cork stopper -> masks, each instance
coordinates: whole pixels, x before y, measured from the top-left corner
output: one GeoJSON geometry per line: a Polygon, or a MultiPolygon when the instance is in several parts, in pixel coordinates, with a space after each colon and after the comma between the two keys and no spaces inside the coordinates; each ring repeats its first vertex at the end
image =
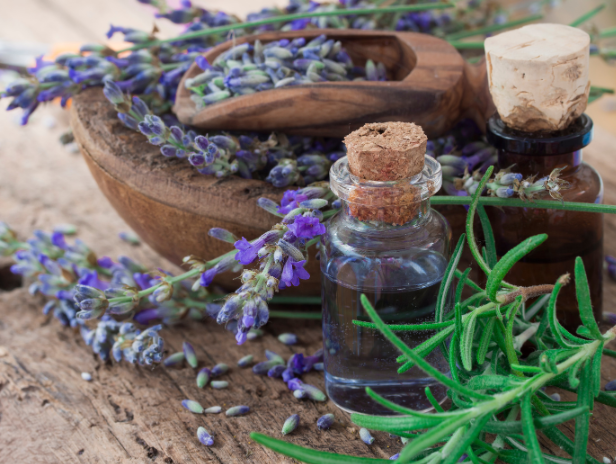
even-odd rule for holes
{"type": "Polygon", "coordinates": [[[525,132],[548,131],[556,131],[564,129],[582,114],[586,108],[590,86],[589,81],[589,55],[590,37],[586,32],[573,27],[557,24],[535,24],[499,34],[484,41],[490,92],[500,117],[508,127],[525,132]]]}
{"type": "Polygon", "coordinates": [[[410,178],[421,172],[424,166],[424,159],[427,143],[427,138],[421,127],[412,123],[396,122],[367,124],[345,137],[350,172],[361,179],[375,181],[392,181],[410,178]]]}

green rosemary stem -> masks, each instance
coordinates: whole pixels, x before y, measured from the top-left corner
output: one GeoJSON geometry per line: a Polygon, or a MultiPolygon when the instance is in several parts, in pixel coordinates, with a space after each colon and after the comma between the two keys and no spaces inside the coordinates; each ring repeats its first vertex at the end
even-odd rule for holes
{"type": "Polygon", "coordinates": [[[322,312],[306,312],[280,311],[270,310],[269,313],[270,317],[284,318],[293,319],[298,319],[321,320],[322,318],[322,312]]]}
{"type": "Polygon", "coordinates": [[[463,50],[467,49],[468,50],[478,50],[476,49],[483,50],[484,48],[484,42],[466,42],[454,40],[448,40],[449,43],[457,49],[463,50]]]}
{"type": "Polygon", "coordinates": [[[605,8],[605,4],[600,4],[600,5],[581,16],[569,24],[572,27],[577,27],[589,20],[605,8]]]}
{"type": "Polygon", "coordinates": [[[321,297],[315,297],[299,296],[295,297],[291,296],[274,296],[271,301],[272,304],[296,304],[317,305],[321,305],[321,297]]]}
{"type": "MultiPolygon", "coordinates": [[[[576,211],[600,213],[616,214],[616,205],[606,205],[590,203],[572,202],[561,202],[546,200],[525,201],[517,199],[510,199],[494,197],[479,197],[479,204],[482,205],[504,207],[517,207],[576,211]]],[[[468,205],[472,202],[472,197],[464,196],[465,197],[455,196],[435,196],[430,199],[431,205],[468,205]]]]}
{"type": "Polygon", "coordinates": [[[453,40],[457,40],[478,35],[482,35],[507,29],[525,24],[531,22],[543,19],[543,15],[538,14],[500,24],[495,24],[472,30],[463,31],[447,35],[446,39],[450,41],[453,40]]]}
{"type": "Polygon", "coordinates": [[[602,39],[611,37],[616,36],[616,27],[612,27],[612,28],[607,29],[600,32],[598,37],[602,39]]]}
{"type": "Polygon", "coordinates": [[[144,42],[118,51],[118,53],[153,47],[161,44],[186,40],[222,33],[237,29],[254,28],[265,25],[283,22],[288,22],[300,19],[319,17],[368,15],[376,13],[387,13],[410,12],[452,8],[456,5],[449,3],[421,3],[423,4],[407,5],[379,8],[350,9],[327,11],[318,11],[285,15],[278,16],[250,22],[232,24],[181,35],[167,39],[157,40],[144,42]]]}

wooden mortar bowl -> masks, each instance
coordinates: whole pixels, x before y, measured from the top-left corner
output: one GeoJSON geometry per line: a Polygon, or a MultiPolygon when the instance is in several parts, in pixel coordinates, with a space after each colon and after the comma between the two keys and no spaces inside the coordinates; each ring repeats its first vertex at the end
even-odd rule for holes
{"type": "MultiPolygon", "coordinates": [[[[261,180],[249,180],[234,176],[222,179],[200,174],[185,160],[167,158],[161,155],[159,147],[149,144],[143,135],[125,127],[117,117],[117,113],[99,88],[86,90],[75,97],[71,109],[71,119],[75,139],[98,186],[118,213],[139,236],[158,253],[179,266],[183,257],[193,254],[207,261],[233,249],[232,245],[209,237],[208,232],[211,227],[222,227],[250,240],[258,237],[277,222],[277,218],[257,206],[257,199],[264,196],[278,202],[284,192],[261,180]]],[[[299,286],[283,290],[286,295],[320,295],[320,277],[319,264],[315,257],[316,251],[313,246],[306,268],[312,277],[299,286]]],[[[236,274],[228,272],[217,276],[214,282],[229,290],[235,290],[239,285],[236,274]]]]}
{"type": "Polygon", "coordinates": [[[481,127],[485,126],[486,119],[493,114],[494,108],[488,89],[485,64],[474,66],[468,64],[452,45],[441,39],[425,34],[403,32],[326,29],[266,33],[238,38],[218,45],[204,54],[210,63],[219,55],[233,46],[258,39],[265,43],[285,38],[290,39],[304,37],[309,40],[322,34],[336,40],[340,40],[356,65],[364,65],[367,59],[383,63],[387,68],[390,81],[382,82],[361,81],[339,82],[327,82],[285,87],[227,99],[198,110],[184,84],[185,80],[201,73],[201,69],[194,63],[184,76],[179,86],[174,111],[182,123],[210,130],[279,131],[294,134],[315,136],[342,137],[366,123],[392,121],[413,122],[422,126],[429,138],[438,137],[447,131],[460,119],[470,117],[481,127]]]}

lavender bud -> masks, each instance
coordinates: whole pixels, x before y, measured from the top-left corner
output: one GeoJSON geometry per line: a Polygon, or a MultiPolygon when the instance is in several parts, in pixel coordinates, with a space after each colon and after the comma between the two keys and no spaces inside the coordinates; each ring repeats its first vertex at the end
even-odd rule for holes
{"type": "Polygon", "coordinates": [[[228,387],[229,383],[226,381],[214,381],[214,380],[210,382],[211,387],[215,389],[223,389],[228,387]]]}
{"type": "Polygon", "coordinates": [[[512,185],[516,180],[521,182],[522,178],[522,174],[516,173],[506,173],[498,179],[498,183],[502,185],[512,185]]]}
{"type": "Polygon", "coordinates": [[[219,240],[230,243],[234,243],[239,240],[234,234],[227,230],[222,228],[211,228],[208,233],[208,235],[219,240]]]}
{"type": "Polygon", "coordinates": [[[272,214],[277,215],[279,214],[277,208],[278,210],[278,204],[268,198],[262,197],[258,199],[257,203],[259,207],[272,214]]]}
{"type": "Polygon", "coordinates": [[[510,188],[506,187],[500,187],[496,189],[495,193],[497,197],[504,198],[508,198],[514,195],[514,190],[510,188]]]}
{"type": "Polygon", "coordinates": [[[612,380],[605,385],[605,391],[616,391],[616,380],[612,380]]]}
{"type": "Polygon", "coordinates": [[[365,428],[361,428],[359,432],[360,437],[363,442],[368,445],[371,445],[374,441],[374,437],[372,437],[369,431],[365,428]]]}
{"type": "Polygon", "coordinates": [[[237,363],[239,367],[247,367],[251,364],[253,363],[254,357],[253,355],[248,355],[243,357],[237,362],[237,363]]]}
{"type": "Polygon", "coordinates": [[[191,344],[187,342],[183,342],[183,352],[186,359],[188,363],[191,367],[195,368],[198,366],[198,362],[196,354],[191,344]]]}
{"type": "Polygon", "coordinates": [[[196,381],[198,388],[203,388],[206,386],[210,379],[211,375],[211,371],[207,367],[203,367],[199,372],[197,376],[196,381]]]}
{"type": "Polygon", "coordinates": [[[286,345],[293,345],[297,344],[297,337],[295,334],[289,333],[285,333],[278,336],[278,340],[286,345]]]}
{"type": "Polygon", "coordinates": [[[297,427],[299,423],[299,415],[295,414],[287,418],[282,428],[282,435],[286,435],[294,431],[297,427]]]}
{"type": "Polygon", "coordinates": [[[553,394],[549,396],[553,399],[553,400],[559,402],[557,401],[561,401],[561,399],[560,394],[556,393],[553,394]]]}
{"type": "Polygon", "coordinates": [[[284,360],[281,356],[274,352],[269,350],[265,350],[265,355],[267,359],[271,361],[275,361],[278,363],[284,364],[284,360]]]}
{"type": "Polygon", "coordinates": [[[92,375],[86,372],[82,372],[81,375],[82,379],[89,382],[90,381],[92,380],[92,375]]]}
{"type": "Polygon", "coordinates": [[[310,199],[312,200],[307,200],[300,203],[300,207],[308,209],[319,209],[324,207],[328,205],[328,201],[327,200],[319,199],[310,199]]]}
{"type": "Polygon", "coordinates": [[[171,367],[178,366],[184,361],[185,357],[183,352],[178,352],[173,354],[168,357],[163,361],[163,365],[167,367],[171,367]]]}
{"type": "Polygon", "coordinates": [[[324,369],[324,363],[322,362],[318,362],[320,363],[316,363],[313,365],[313,369],[319,371],[323,371],[324,369]]]}
{"type": "Polygon", "coordinates": [[[282,250],[283,252],[291,257],[296,261],[301,261],[305,259],[303,255],[300,250],[299,250],[294,246],[286,241],[282,239],[278,240],[278,245],[282,250]]]}
{"type": "Polygon", "coordinates": [[[206,408],[204,411],[205,414],[217,414],[221,412],[222,410],[223,409],[219,406],[214,406],[212,407],[206,408]]]}
{"type": "Polygon", "coordinates": [[[332,414],[326,414],[322,416],[317,420],[317,428],[321,430],[326,430],[328,429],[333,425],[334,421],[334,415],[332,414]]]}
{"type": "Polygon", "coordinates": [[[197,432],[197,436],[200,442],[206,446],[212,446],[214,443],[213,437],[207,432],[205,428],[200,426],[197,432]]]}
{"type": "Polygon", "coordinates": [[[388,459],[391,460],[396,460],[398,459],[400,454],[398,453],[397,453],[393,455],[388,459]]]}
{"type": "Polygon", "coordinates": [[[282,378],[284,382],[288,382],[296,377],[295,373],[294,373],[293,369],[289,368],[286,368],[282,373],[282,378]]]}
{"type": "Polygon", "coordinates": [[[229,368],[227,364],[221,363],[218,364],[212,368],[211,373],[212,377],[217,377],[227,372],[229,368]]]}
{"type": "Polygon", "coordinates": [[[202,414],[204,410],[202,406],[197,402],[192,400],[187,399],[182,401],[182,406],[191,412],[197,414],[202,414]]]}
{"type": "Polygon", "coordinates": [[[296,399],[303,399],[307,397],[307,395],[306,391],[301,389],[298,389],[293,391],[293,394],[296,399]]]}
{"type": "Polygon", "coordinates": [[[253,329],[250,329],[247,335],[247,339],[249,340],[253,340],[260,337],[264,334],[263,330],[259,329],[251,328],[253,329]]]}
{"type": "Polygon", "coordinates": [[[247,414],[250,410],[251,409],[247,406],[243,405],[238,405],[240,406],[235,406],[230,408],[226,411],[226,415],[232,417],[230,416],[235,416],[247,414]]]}
{"type": "Polygon", "coordinates": [[[275,378],[280,378],[285,370],[287,368],[283,365],[276,365],[270,369],[267,373],[268,377],[275,378]]]}

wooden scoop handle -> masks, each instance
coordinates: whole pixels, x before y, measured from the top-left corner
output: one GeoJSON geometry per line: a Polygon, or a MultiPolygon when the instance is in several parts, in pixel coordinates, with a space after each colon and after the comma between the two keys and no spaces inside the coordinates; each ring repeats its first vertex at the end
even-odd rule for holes
{"type": "Polygon", "coordinates": [[[219,55],[233,46],[245,42],[254,42],[257,38],[263,42],[304,37],[309,40],[322,34],[340,41],[356,64],[364,64],[367,59],[383,63],[388,70],[390,80],[385,82],[360,81],[328,82],[286,87],[227,99],[198,110],[184,84],[186,80],[202,72],[194,63],[179,84],[174,112],[183,123],[209,130],[234,130],[279,131],[302,135],[342,137],[368,122],[393,121],[413,122],[422,126],[429,138],[441,136],[463,117],[472,117],[483,130],[486,118],[494,112],[486,83],[485,67],[471,67],[454,48],[445,41],[429,35],[403,32],[319,29],[268,33],[244,37],[218,45],[204,54],[210,63],[219,55]]]}

